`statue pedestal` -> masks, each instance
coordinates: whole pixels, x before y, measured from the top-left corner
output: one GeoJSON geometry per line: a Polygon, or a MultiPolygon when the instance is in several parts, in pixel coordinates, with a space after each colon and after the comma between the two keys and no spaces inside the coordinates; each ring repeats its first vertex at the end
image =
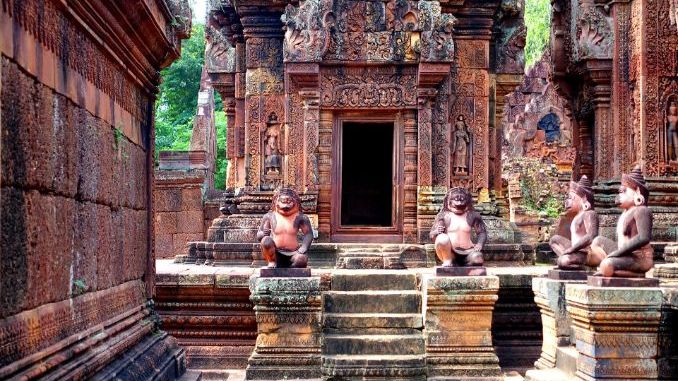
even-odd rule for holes
{"type": "Polygon", "coordinates": [[[485,380],[502,380],[499,361],[493,347],[491,330],[493,307],[498,298],[499,279],[495,276],[465,276],[463,277],[434,277],[425,280],[426,295],[425,314],[425,335],[428,375],[429,379],[442,380],[472,379],[485,380]]]}
{"type": "Polygon", "coordinates": [[[435,275],[438,276],[483,276],[487,275],[486,267],[482,266],[464,266],[460,267],[444,266],[436,266],[435,269],[435,275]]]}
{"type": "Polygon", "coordinates": [[[254,351],[248,360],[246,375],[247,380],[312,379],[321,377],[320,369],[321,361],[321,294],[319,277],[291,278],[254,278],[250,279],[250,290],[256,316],[258,334],[254,351]]]}
{"type": "Polygon", "coordinates": [[[569,281],[586,280],[587,278],[587,272],[583,270],[561,270],[556,267],[548,271],[548,278],[554,280],[571,280],[569,281]]]}
{"type": "Polygon", "coordinates": [[[596,287],[578,284],[566,285],[566,294],[567,310],[574,323],[577,350],[579,354],[577,361],[577,378],[581,380],[616,379],[650,380],[658,377],[657,359],[658,333],[663,297],[660,288],[596,287]]]}
{"type": "Polygon", "coordinates": [[[655,278],[632,278],[612,277],[592,276],[588,276],[587,281],[588,286],[601,287],[659,287],[659,280],[655,278]]]}
{"type": "Polygon", "coordinates": [[[541,313],[543,341],[541,355],[534,365],[538,369],[544,369],[556,367],[557,347],[568,346],[571,344],[571,320],[566,309],[565,296],[566,284],[584,284],[583,280],[578,281],[574,280],[557,280],[540,277],[535,277],[532,281],[532,289],[535,295],[535,301],[539,308],[541,313]]]}
{"type": "Polygon", "coordinates": [[[279,277],[285,278],[304,277],[311,277],[311,268],[274,268],[264,267],[260,269],[260,277],[264,278],[279,277]]]}

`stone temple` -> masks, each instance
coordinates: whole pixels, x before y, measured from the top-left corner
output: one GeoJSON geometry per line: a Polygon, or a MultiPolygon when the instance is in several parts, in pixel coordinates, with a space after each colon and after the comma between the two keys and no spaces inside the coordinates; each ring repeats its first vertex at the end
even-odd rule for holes
{"type": "Polygon", "coordinates": [[[154,113],[161,71],[181,56],[181,41],[191,36],[191,11],[187,0],[0,0],[0,380],[678,380],[678,2],[674,0],[551,0],[549,46],[537,64],[525,68],[526,25],[524,0],[208,0],[205,58],[189,150],[155,152],[154,113]],[[307,269],[266,268],[264,237],[279,234],[269,215],[279,209],[281,188],[296,195],[291,200],[310,221],[307,269]],[[227,121],[227,190],[214,188],[217,135],[214,118],[216,91],[221,97],[227,121]],[[482,251],[482,266],[441,267],[439,234],[448,235],[453,252],[482,251]],[[574,266],[563,257],[582,254],[587,262],[574,266]],[[460,218],[452,205],[470,194],[460,218]],[[474,246],[453,246],[466,233],[474,246]]]}

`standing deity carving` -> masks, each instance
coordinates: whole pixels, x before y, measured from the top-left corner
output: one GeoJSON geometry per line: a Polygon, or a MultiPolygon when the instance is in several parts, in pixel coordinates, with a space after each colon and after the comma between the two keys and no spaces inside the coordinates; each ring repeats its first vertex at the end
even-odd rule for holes
{"type": "Polygon", "coordinates": [[[678,103],[675,99],[670,102],[668,107],[666,120],[667,136],[666,140],[667,152],[667,156],[670,161],[678,161],[678,103]]]}
{"type": "Polygon", "coordinates": [[[455,128],[452,139],[453,141],[452,151],[453,155],[453,173],[456,175],[467,175],[469,167],[469,157],[468,153],[471,142],[470,134],[463,115],[459,115],[455,124],[455,128]]]}
{"type": "Polygon", "coordinates": [[[505,138],[509,144],[509,156],[514,157],[521,157],[524,155],[525,147],[525,140],[526,130],[524,126],[524,118],[523,114],[517,114],[515,117],[514,122],[509,124],[506,134],[505,138]]]}
{"type": "Polygon", "coordinates": [[[267,124],[268,126],[265,133],[264,142],[264,175],[280,175],[282,167],[282,158],[280,144],[280,126],[277,119],[277,115],[273,112],[269,117],[267,124]]]}

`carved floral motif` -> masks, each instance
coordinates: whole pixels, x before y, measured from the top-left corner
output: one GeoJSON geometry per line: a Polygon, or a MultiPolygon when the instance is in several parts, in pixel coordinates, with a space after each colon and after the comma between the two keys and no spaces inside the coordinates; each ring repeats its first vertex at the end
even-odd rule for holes
{"type": "Polygon", "coordinates": [[[394,68],[380,67],[378,68],[361,68],[325,69],[321,74],[321,104],[325,107],[339,107],[360,108],[383,107],[416,107],[416,94],[413,90],[416,86],[416,70],[412,68],[406,68],[397,73],[394,68]]]}

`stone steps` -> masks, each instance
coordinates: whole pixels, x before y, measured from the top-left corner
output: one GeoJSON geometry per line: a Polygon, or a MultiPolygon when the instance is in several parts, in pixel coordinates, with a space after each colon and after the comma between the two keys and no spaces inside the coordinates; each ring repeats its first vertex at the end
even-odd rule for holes
{"type": "Polygon", "coordinates": [[[182,376],[177,379],[177,381],[203,381],[202,375],[202,371],[192,370],[189,369],[184,372],[182,376]]]}
{"type": "Polygon", "coordinates": [[[425,355],[363,355],[359,356],[353,355],[348,356],[344,355],[328,355],[323,357],[322,367],[324,375],[327,380],[363,380],[367,379],[402,380],[425,380],[425,355]],[[397,363],[397,367],[393,366],[397,363]]]}
{"type": "Polygon", "coordinates": [[[329,313],[380,313],[391,314],[396,313],[409,314],[420,313],[421,309],[421,294],[417,291],[406,291],[390,290],[388,291],[365,291],[361,292],[351,291],[331,291],[324,293],[324,312],[329,313]]]}
{"type": "Polygon", "coordinates": [[[389,313],[326,313],[323,318],[324,320],[324,327],[330,329],[353,329],[357,328],[361,329],[386,328],[406,328],[423,329],[423,320],[421,314],[389,313]]]}
{"type": "Polygon", "coordinates": [[[543,369],[539,370],[535,369],[529,370],[526,373],[525,377],[525,381],[568,381],[574,378],[570,376],[564,372],[557,368],[550,368],[548,369],[543,369]]]}
{"type": "Polygon", "coordinates": [[[335,334],[324,336],[323,353],[330,355],[414,355],[423,353],[425,350],[424,340],[422,334],[398,335],[379,334],[377,335],[343,335],[335,334]]]}
{"type": "Polygon", "coordinates": [[[547,369],[535,369],[526,371],[525,381],[564,381],[574,379],[577,369],[577,361],[578,353],[575,347],[571,346],[559,346],[556,350],[556,367],[547,369]]]}
{"type": "Polygon", "coordinates": [[[376,273],[373,271],[336,271],[332,277],[332,291],[370,291],[407,290],[416,291],[418,282],[416,273],[403,273],[403,271],[394,271],[384,270],[376,273]]]}
{"type": "Polygon", "coordinates": [[[564,372],[568,376],[573,378],[577,370],[577,364],[578,352],[574,346],[559,346],[556,350],[556,368],[564,372]]]}
{"type": "Polygon", "coordinates": [[[334,273],[332,277],[332,290],[323,294],[323,321],[322,372],[325,380],[424,380],[426,371],[425,344],[422,332],[423,320],[421,312],[422,296],[418,288],[418,280],[416,274],[402,271],[398,272],[386,270],[376,271],[347,270],[334,273]]]}

